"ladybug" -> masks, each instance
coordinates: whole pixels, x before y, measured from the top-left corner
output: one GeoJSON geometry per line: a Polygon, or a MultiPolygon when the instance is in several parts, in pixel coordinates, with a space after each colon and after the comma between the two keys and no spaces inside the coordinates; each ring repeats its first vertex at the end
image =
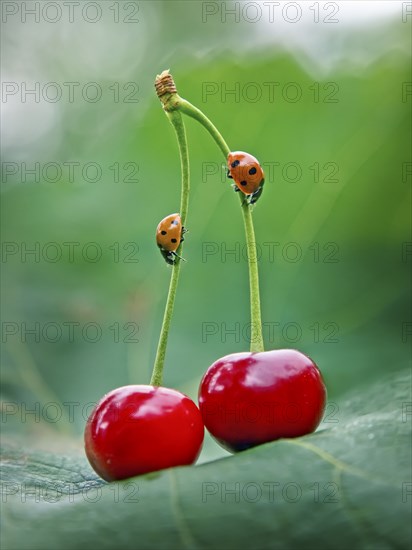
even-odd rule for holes
{"type": "Polygon", "coordinates": [[[238,151],[229,153],[228,158],[228,171],[227,176],[235,181],[234,190],[237,191],[242,191],[247,197],[246,199],[249,205],[256,203],[263,191],[264,179],[264,172],[258,160],[253,156],[245,152],[238,151]]]}
{"type": "Polygon", "coordinates": [[[167,263],[174,266],[176,262],[176,258],[183,259],[176,252],[182,241],[184,240],[183,235],[187,230],[182,225],[180,216],[177,212],[166,217],[158,224],[156,232],[156,241],[162,255],[167,263]]]}

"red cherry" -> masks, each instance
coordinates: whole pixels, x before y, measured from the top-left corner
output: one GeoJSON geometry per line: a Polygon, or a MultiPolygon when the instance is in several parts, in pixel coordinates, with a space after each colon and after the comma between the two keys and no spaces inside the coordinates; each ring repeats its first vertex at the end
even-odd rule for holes
{"type": "Polygon", "coordinates": [[[118,480],[170,467],[193,464],[201,451],[204,434],[203,422],[198,408],[192,400],[178,391],[169,388],[144,385],[130,385],[118,388],[105,395],[95,407],[87,422],[85,430],[85,451],[90,463],[96,472],[107,481],[118,480]]]}
{"type": "Polygon", "coordinates": [[[253,353],[249,352],[231,354],[219,359],[209,367],[201,382],[199,390],[199,405],[205,426],[216,440],[225,448],[233,452],[240,451],[267,442],[283,438],[297,437],[313,432],[321,421],[326,401],[326,389],[319,369],[310,358],[296,350],[284,349],[253,353]]]}

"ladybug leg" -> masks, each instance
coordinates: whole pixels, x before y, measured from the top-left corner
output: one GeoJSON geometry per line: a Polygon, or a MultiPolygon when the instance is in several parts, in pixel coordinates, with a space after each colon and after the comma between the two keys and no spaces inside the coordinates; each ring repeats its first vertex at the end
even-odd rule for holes
{"type": "Polygon", "coordinates": [[[186,261],[183,257],[179,256],[176,252],[172,252],[173,256],[175,257],[173,263],[174,265],[176,262],[176,258],[178,258],[183,261],[186,261]]]}
{"type": "Polygon", "coordinates": [[[256,203],[262,194],[263,190],[263,184],[261,184],[257,191],[250,195],[250,198],[249,203],[252,204],[256,203]]]}
{"type": "Polygon", "coordinates": [[[182,229],[182,233],[180,243],[181,243],[185,240],[183,235],[189,231],[190,230],[186,229],[183,225],[182,229]]]}
{"type": "Polygon", "coordinates": [[[230,175],[230,171],[228,169],[227,173],[227,177],[231,179],[232,179],[234,178],[230,175]]]}
{"type": "Polygon", "coordinates": [[[239,192],[240,191],[239,187],[235,184],[232,184],[232,187],[235,192],[239,192]]]}

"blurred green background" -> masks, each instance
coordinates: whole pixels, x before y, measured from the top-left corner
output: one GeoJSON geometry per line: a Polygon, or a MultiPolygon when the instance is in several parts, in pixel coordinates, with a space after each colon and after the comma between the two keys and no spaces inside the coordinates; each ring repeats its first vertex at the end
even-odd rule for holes
{"type": "MultiPolygon", "coordinates": [[[[153,242],[157,222],[180,207],[180,169],[176,139],[152,87],[156,74],[170,67],[181,95],[202,109],[216,124],[233,150],[246,150],[260,158],[267,176],[264,192],[253,213],[258,247],[264,332],[267,348],[295,347],[313,357],[326,378],[330,400],[359,385],[406,366],[410,358],[410,245],[411,123],[410,22],[402,20],[402,2],[295,3],[301,11],[280,4],[271,18],[265,3],[157,2],[97,2],[84,13],[79,8],[71,20],[64,4],[59,21],[52,5],[36,17],[22,14],[22,2],[3,18],[2,56],[3,78],[2,117],[2,371],[3,429],[48,444],[66,435],[79,447],[89,404],[119,385],[149,382],[171,272],[153,242]]],[[[196,397],[198,384],[207,367],[222,355],[247,349],[248,283],[242,221],[238,200],[225,177],[224,158],[203,129],[195,121],[187,120],[192,187],[183,265],[166,360],[165,383],[196,397]]],[[[208,438],[201,461],[225,454],[208,438]]]]}

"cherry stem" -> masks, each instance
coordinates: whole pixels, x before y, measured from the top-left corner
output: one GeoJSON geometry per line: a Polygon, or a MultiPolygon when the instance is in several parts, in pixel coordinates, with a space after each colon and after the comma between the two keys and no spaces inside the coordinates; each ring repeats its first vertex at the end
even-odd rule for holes
{"type": "Polygon", "coordinates": [[[250,297],[251,317],[251,325],[250,352],[264,352],[264,345],[262,329],[260,295],[259,284],[258,261],[253,220],[250,205],[240,196],[242,203],[242,211],[245,230],[248,262],[249,274],[250,297]]]}
{"type": "MultiPolygon", "coordinates": [[[[169,332],[172,318],[179,277],[181,261],[177,256],[175,264],[171,267],[172,271],[169,288],[157,351],[150,384],[156,386],[161,386],[163,381],[163,374],[165,357],[169,332]]],[[[181,115],[177,110],[165,111],[169,119],[175,130],[178,142],[181,166],[182,183],[181,192],[180,215],[183,228],[186,224],[188,210],[190,183],[189,162],[187,141],[184,123],[181,115]]],[[[181,256],[183,245],[182,242],[176,252],[181,256]]]]}
{"type": "MultiPolygon", "coordinates": [[[[264,351],[264,346],[262,330],[258,267],[255,235],[251,207],[245,200],[243,193],[239,193],[244,224],[248,258],[251,314],[251,325],[250,352],[257,352],[264,351]]],[[[172,109],[177,109],[200,122],[209,133],[221,150],[225,158],[226,163],[230,149],[221,134],[210,120],[206,116],[203,112],[186,100],[180,97],[176,94],[172,109]]]]}
{"type": "Polygon", "coordinates": [[[221,134],[210,120],[202,111],[183,98],[179,98],[178,109],[183,113],[193,118],[202,124],[206,129],[212,137],[218,146],[221,150],[224,156],[226,161],[230,151],[229,147],[221,134]]]}

